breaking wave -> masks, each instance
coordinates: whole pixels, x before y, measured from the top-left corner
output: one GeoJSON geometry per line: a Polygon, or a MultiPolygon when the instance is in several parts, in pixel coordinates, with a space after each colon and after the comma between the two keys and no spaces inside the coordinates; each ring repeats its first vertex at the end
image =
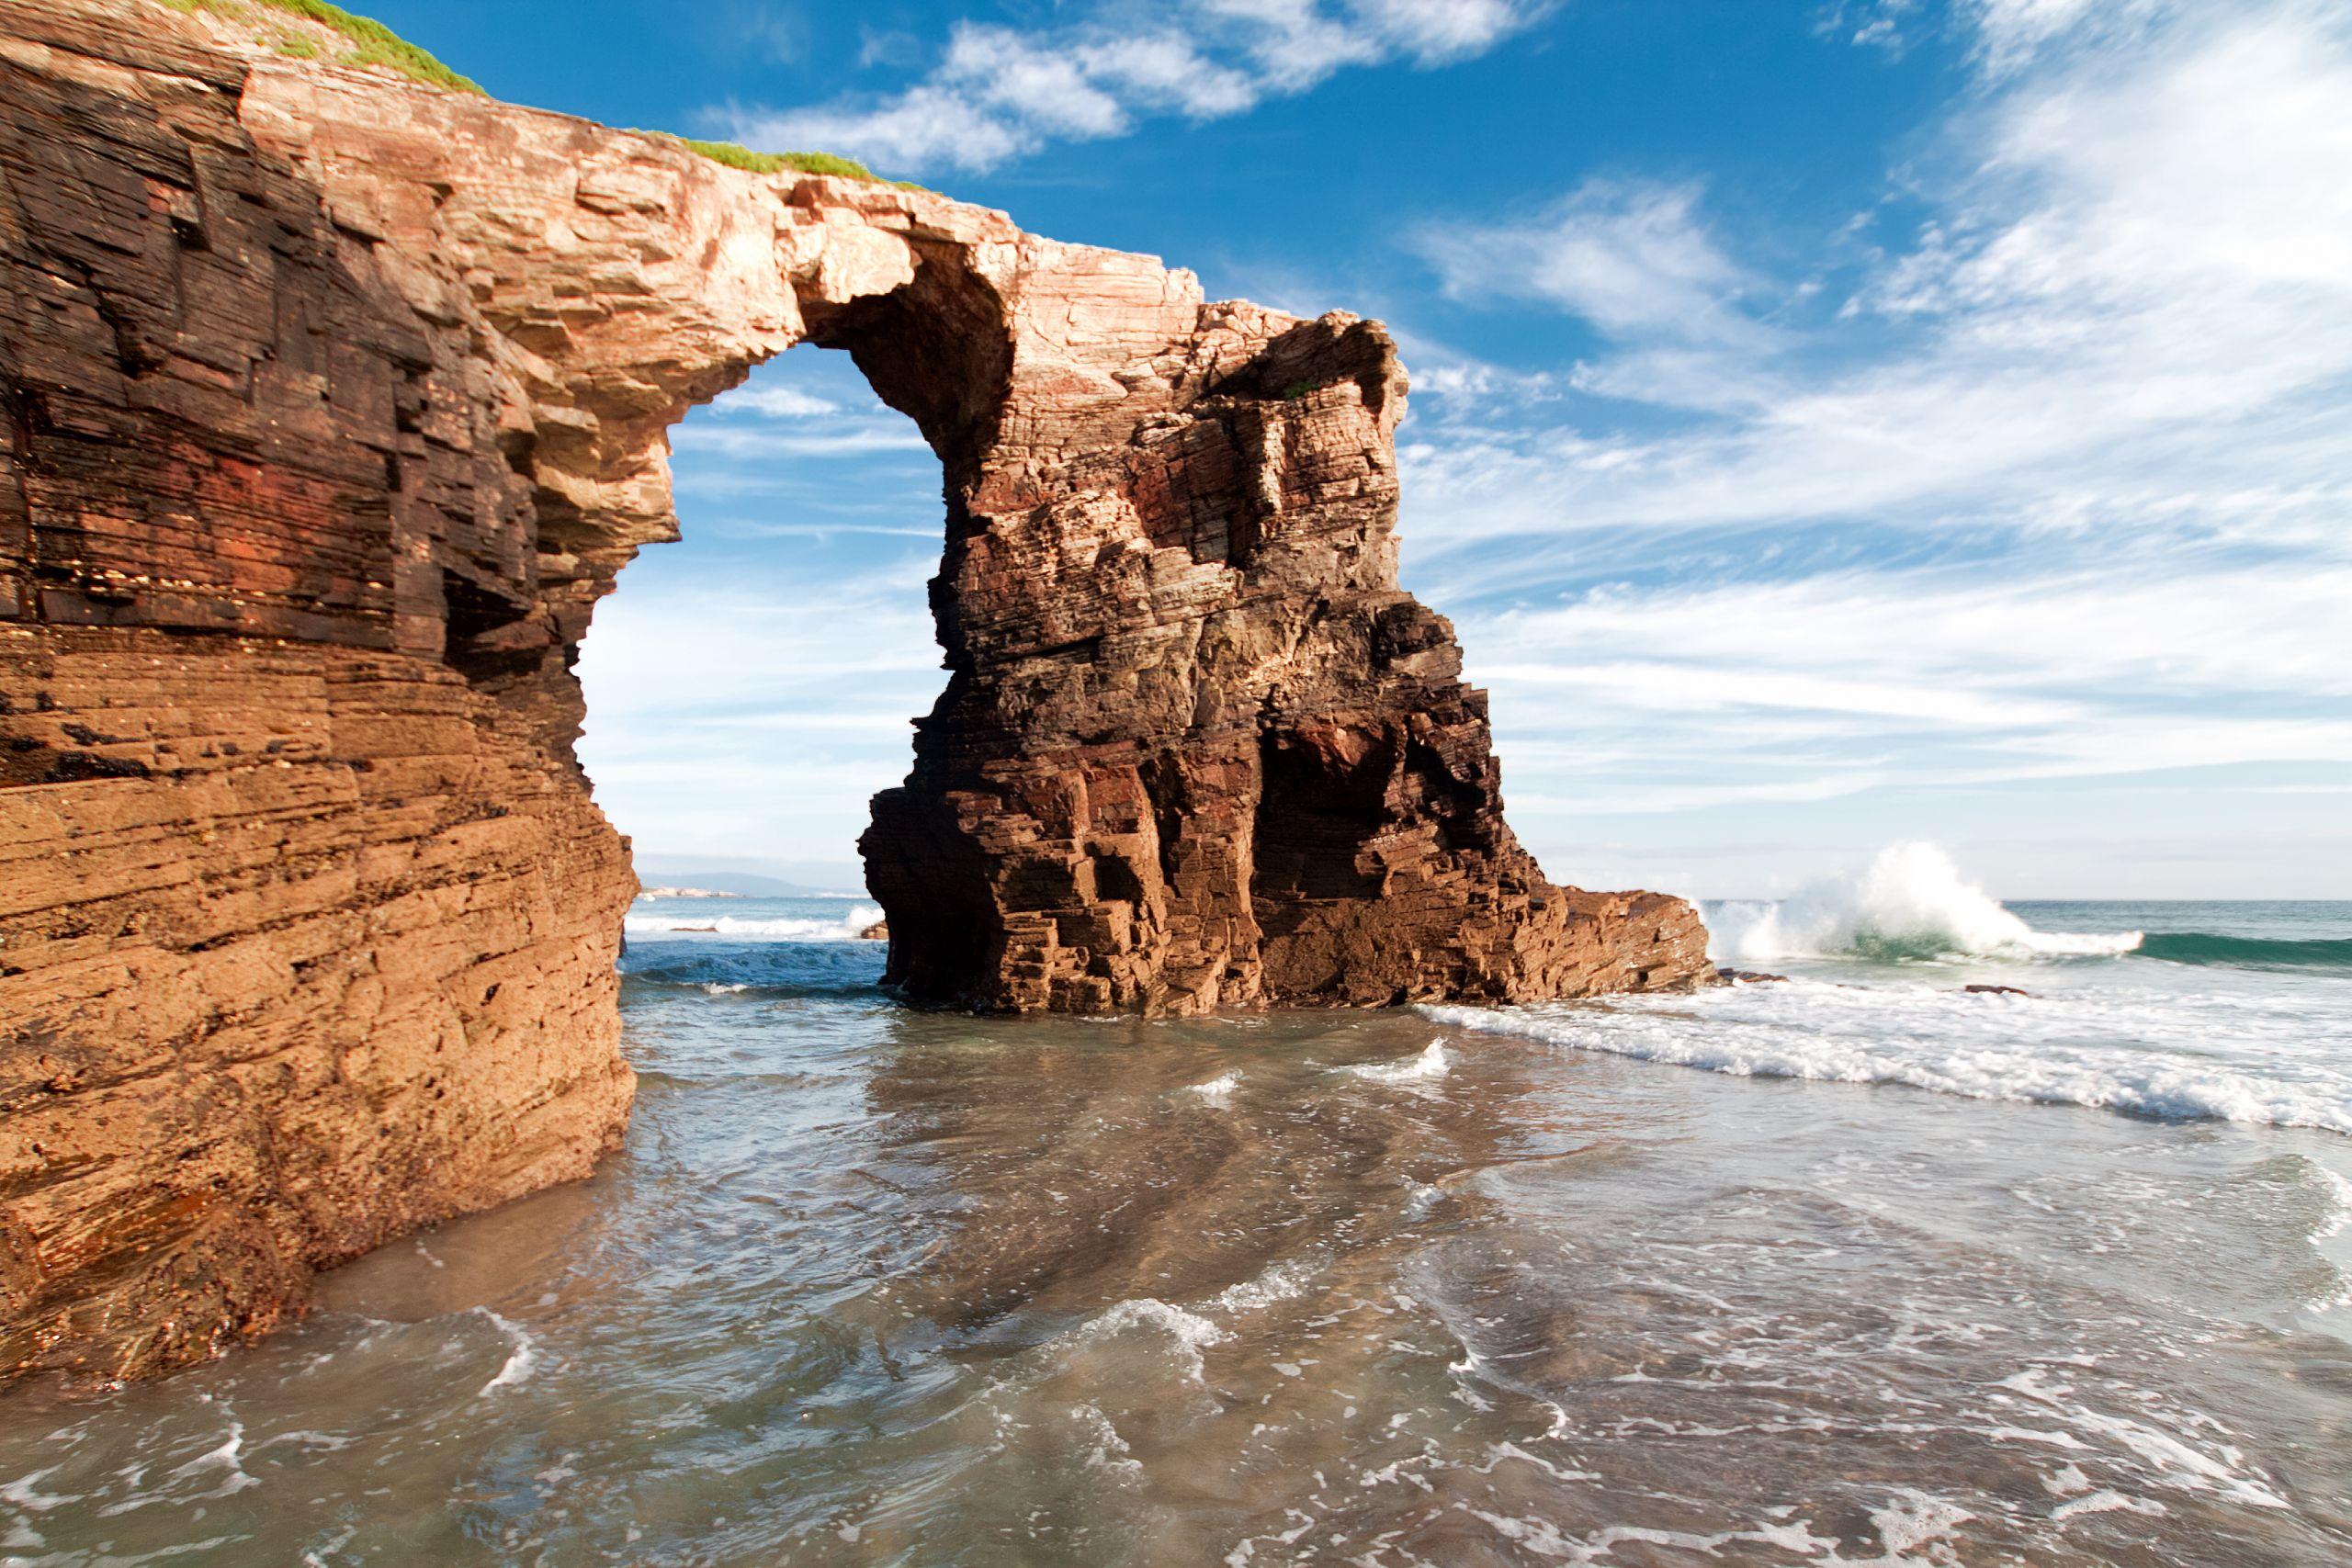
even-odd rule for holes
{"type": "Polygon", "coordinates": [[[871,905],[858,905],[836,919],[783,917],[762,919],[694,913],[650,913],[634,911],[625,916],[624,930],[631,936],[707,935],[754,940],[809,942],[856,939],[864,930],[882,919],[881,909],[871,905]]]}
{"type": "Polygon", "coordinates": [[[1722,902],[1705,906],[1711,955],[1720,963],[1758,963],[1794,957],[1851,956],[1884,961],[1962,956],[2022,959],[2114,955],[2139,950],[2144,939],[2142,932],[2074,933],[2038,931],[1963,875],[1946,852],[1932,843],[1910,842],[1889,846],[1861,873],[1815,882],[1781,902],[1722,902]]]}
{"type": "Polygon", "coordinates": [[[2285,940],[2242,937],[2199,931],[2149,933],[2136,951],[2141,956],[2186,964],[2270,968],[2352,969],[2352,939],[2285,940]]]}

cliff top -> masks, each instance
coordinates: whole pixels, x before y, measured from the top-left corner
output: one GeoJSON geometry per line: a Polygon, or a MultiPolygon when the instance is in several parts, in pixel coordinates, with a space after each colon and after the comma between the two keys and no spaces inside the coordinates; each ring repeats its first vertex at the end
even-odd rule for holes
{"type": "MultiPolygon", "coordinates": [[[[488,97],[487,89],[379,22],[322,0],[153,0],[171,10],[206,20],[218,43],[304,61],[322,61],[351,69],[396,74],[437,89],[488,97]]],[[[908,189],[925,189],[914,181],[888,181],[859,161],[826,152],[761,152],[729,142],[694,139],[658,130],[639,133],[663,138],[714,162],[755,174],[799,173],[890,184],[908,189]]]]}

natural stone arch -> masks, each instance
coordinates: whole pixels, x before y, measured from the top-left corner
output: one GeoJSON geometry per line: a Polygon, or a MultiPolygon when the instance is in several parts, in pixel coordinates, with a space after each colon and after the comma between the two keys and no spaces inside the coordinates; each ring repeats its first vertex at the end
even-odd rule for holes
{"type": "Polygon", "coordinates": [[[1538,998],[1682,984],[1706,974],[1697,919],[1677,899],[1554,888],[1504,825],[1483,695],[1463,685],[1450,628],[1396,585],[1394,434],[1407,382],[1376,324],[1205,302],[1189,273],[1023,233],[1004,215],[870,182],[737,172],[664,140],[277,55],[227,22],[127,0],[65,0],[0,12],[0,1365],[139,1373],[188,1360],[299,1304],[311,1274],[418,1225],[583,1174],[624,1128],[632,1077],[619,1055],[615,955],[634,879],[571,753],[583,712],[571,666],[594,604],[639,547],[673,536],[666,430],[797,342],[844,347],[942,457],[948,520],[933,603],[950,673],[905,785],[879,795],[864,852],[893,931],[889,975],[915,998],[1007,1010],[1187,1011],[1263,1002],[1538,998]]]}

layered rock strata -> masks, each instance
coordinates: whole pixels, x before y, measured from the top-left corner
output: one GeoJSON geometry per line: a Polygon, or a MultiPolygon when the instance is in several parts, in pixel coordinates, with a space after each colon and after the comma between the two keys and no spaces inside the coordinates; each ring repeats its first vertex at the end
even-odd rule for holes
{"type": "Polygon", "coordinates": [[[1194,1011],[1220,1005],[1560,997],[1704,979],[1703,933],[1679,900],[1553,887],[1504,825],[1483,694],[1463,685],[1451,628],[1396,586],[1394,446],[1406,379],[1376,324],[1204,301],[1194,279],[1149,259],[1037,239],[1000,214],[871,182],[735,171],[666,141],[279,54],[237,19],[131,0],[0,6],[0,1369],[132,1376],[195,1359],[297,1309],[311,1274],[413,1227],[582,1174],[621,1137],[633,1080],[618,1052],[615,957],[635,878],[571,753],[583,711],[572,667],[594,605],[640,546],[673,537],[667,428],[796,343],[843,348],[940,454],[948,516],[933,604],[949,674],[905,785],[879,795],[862,848],[890,931],[889,976],[913,998],[1001,1010],[1194,1011]]]}

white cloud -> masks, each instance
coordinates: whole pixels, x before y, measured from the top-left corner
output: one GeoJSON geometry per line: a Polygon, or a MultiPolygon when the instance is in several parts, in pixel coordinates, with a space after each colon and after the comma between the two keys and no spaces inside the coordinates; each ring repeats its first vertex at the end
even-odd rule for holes
{"type": "Polygon", "coordinates": [[[1370,63],[1381,57],[1379,45],[1372,34],[1324,12],[1319,0],[1201,0],[1197,8],[1206,20],[1237,25],[1237,44],[1267,90],[1294,93],[1314,85],[1341,68],[1370,63]]]}
{"type": "Polygon", "coordinates": [[[936,80],[989,111],[1019,119],[1038,135],[1080,140],[1117,135],[1127,130],[1127,118],[1119,100],[1096,84],[1077,52],[1038,42],[1010,28],[958,23],[936,80]]]}
{"type": "Polygon", "coordinates": [[[1760,329],[1733,308],[1747,281],[1715,243],[1695,214],[1699,193],[1695,187],[1589,181],[1550,212],[1532,222],[1502,226],[1430,227],[1421,231],[1417,245],[1436,268],[1447,294],[1456,298],[1544,301],[1577,314],[1610,334],[1753,342],[1760,329]]]}
{"type": "Polygon", "coordinates": [[[1146,107],[1176,111],[1195,118],[1217,118],[1247,111],[1260,99],[1261,88],[1245,72],[1207,61],[1188,39],[1162,34],[1110,39],[1080,46],[1075,56],[1088,77],[1124,91],[1146,107]]]}
{"type": "Polygon", "coordinates": [[[1374,32],[1426,63],[1467,57],[1485,51],[1524,24],[1531,9],[1507,0],[1358,0],[1356,13],[1374,32]]]}
{"type": "Polygon", "coordinates": [[[1992,73],[1998,75],[2018,68],[2054,45],[2092,32],[2109,38],[2127,36],[2174,6],[2174,0],[1962,0],[1962,22],[1974,32],[1976,57],[1992,73]]]}
{"type": "Polygon", "coordinates": [[[1763,290],[1724,256],[1684,193],[1572,198],[1565,213],[1437,250],[1441,276],[1459,295],[1542,299],[1592,318],[1625,346],[1577,369],[1580,388],[1691,416],[1667,435],[1600,435],[1571,425],[1487,434],[1468,447],[1419,434],[1408,491],[1418,529],[1455,540],[1574,527],[1750,524],[1808,517],[1946,517],[2070,508],[2123,517],[2147,493],[2228,495],[2335,479],[2352,423],[2352,62],[2344,8],[2290,6],[2072,53],[2014,80],[1955,126],[1944,161],[1961,166],[1912,248],[1882,262],[1839,318],[1804,333],[1778,324],[1770,337],[1693,336],[1738,319],[1724,301],[1733,289],[1763,290]]]}
{"type": "Polygon", "coordinates": [[[670,433],[673,449],[678,452],[708,452],[741,460],[784,457],[862,457],[883,452],[930,452],[922,435],[902,421],[873,420],[800,429],[699,423],[678,426],[670,433]]]}
{"type": "Polygon", "coordinates": [[[2183,0],[1951,0],[1946,6],[1932,6],[1926,0],[1833,0],[1817,15],[1818,32],[1900,58],[1926,36],[1955,31],[1967,38],[1973,61],[1996,77],[2026,65],[2045,50],[2094,34],[2110,38],[2130,34],[2165,10],[2179,8],[2183,0]]]}
{"type": "MultiPolygon", "coordinates": [[[[720,396],[704,414],[670,430],[673,451],[708,453],[731,459],[802,457],[856,457],[892,452],[929,452],[928,446],[910,420],[886,408],[861,386],[857,407],[787,381],[764,378],[720,396]]],[[[717,477],[695,475],[693,483],[717,477]]]]}
{"type": "Polygon", "coordinates": [[[860,24],[860,47],[855,63],[861,68],[911,65],[921,60],[923,45],[916,36],[904,30],[877,28],[866,24],[860,24]]]}
{"type": "Polygon", "coordinates": [[[833,152],[854,156],[894,172],[944,166],[989,169],[1042,144],[1023,122],[997,116],[987,106],[952,89],[927,83],[869,107],[835,106],[783,112],[729,108],[712,115],[736,140],[766,150],[833,152]]]}
{"type": "Polygon", "coordinates": [[[842,413],[842,403],[788,384],[762,385],[747,387],[721,397],[712,407],[712,412],[721,416],[756,415],[763,418],[786,420],[826,417],[842,413]]]}
{"type": "Polygon", "coordinates": [[[711,116],[747,143],[770,149],[838,151],[894,170],[989,169],[1057,141],[1083,141],[1126,134],[1141,116],[1170,112],[1203,120],[1245,112],[1265,97],[1304,92],[1340,69],[1400,59],[1432,66],[1483,53],[1548,10],[1552,0],[1355,0],[1333,9],[1322,0],[1187,0],[1139,28],[1133,13],[1105,10],[1060,28],[1030,31],[965,22],[956,24],[941,61],[926,77],[897,94],[785,110],[727,108],[711,116]]]}
{"type": "Polygon", "coordinates": [[[2352,767],[2352,550],[2330,561],[2243,560],[2159,552],[2139,560],[2095,548],[2059,559],[1917,568],[1860,567],[1773,581],[1740,580],[1591,589],[1551,605],[1456,613],[1473,681],[1490,689],[1512,806],[1603,816],[1819,799],[1891,789],[1975,787],[2256,764],[2352,767]]]}

